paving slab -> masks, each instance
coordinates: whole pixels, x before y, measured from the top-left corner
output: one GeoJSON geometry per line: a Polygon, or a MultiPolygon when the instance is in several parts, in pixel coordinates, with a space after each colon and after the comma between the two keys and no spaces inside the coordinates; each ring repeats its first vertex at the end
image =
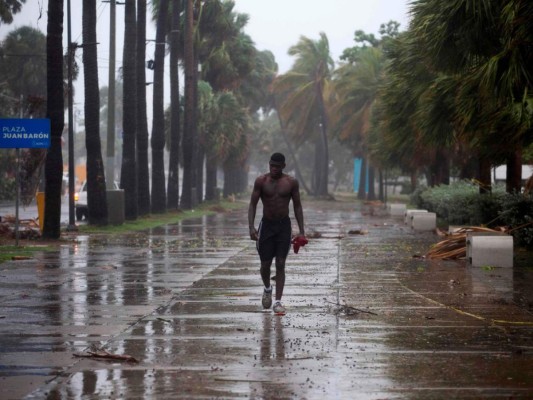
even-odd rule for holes
{"type": "Polygon", "coordinates": [[[76,245],[64,246],[56,252],[39,254],[34,260],[0,263],[0,399],[242,399],[358,399],[533,398],[533,321],[532,308],[533,268],[518,262],[513,269],[474,268],[461,261],[430,261],[420,258],[438,238],[435,234],[411,232],[402,222],[388,216],[384,208],[352,202],[304,201],[307,230],[316,236],[297,254],[289,254],[284,300],[288,312],[283,318],[261,309],[262,290],[255,244],[248,239],[246,209],[214,215],[131,235],[81,237],[76,245]],[[138,363],[74,357],[91,349],[103,349],[111,354],[134,356],[138,363]]]}

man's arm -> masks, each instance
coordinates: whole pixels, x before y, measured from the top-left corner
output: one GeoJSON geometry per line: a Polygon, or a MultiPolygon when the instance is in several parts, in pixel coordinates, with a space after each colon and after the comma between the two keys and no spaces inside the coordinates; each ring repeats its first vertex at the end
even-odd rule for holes
{"type": "Polygon", "coordinates": [[[254,184],[253,190],[251,196],[249,205],[248,216],[249,227],[250,239],[257,241],[258,239],[258,233],[254,225],[255,218],[257,205],[259,200],[261,196],[261,189],[262,181],[258,177],[254,184]]]}
{"type": "Polygon", "coordinates": [[[301,202],[299,188],[299,183],[297,179],[294,179],[293,187],[291,193],[293,204],[294,210],[294,214],[298,224],[299,230],[299,236],[305,236],[303,209],[301,202]]]}

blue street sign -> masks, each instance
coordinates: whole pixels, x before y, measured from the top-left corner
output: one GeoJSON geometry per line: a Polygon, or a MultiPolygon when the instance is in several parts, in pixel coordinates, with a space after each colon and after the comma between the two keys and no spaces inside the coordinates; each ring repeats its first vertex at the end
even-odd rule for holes
{"type": "Polygon", "coordinates": [[[0,148],[50,148],[50,119],[0,119],[0,148]]]}

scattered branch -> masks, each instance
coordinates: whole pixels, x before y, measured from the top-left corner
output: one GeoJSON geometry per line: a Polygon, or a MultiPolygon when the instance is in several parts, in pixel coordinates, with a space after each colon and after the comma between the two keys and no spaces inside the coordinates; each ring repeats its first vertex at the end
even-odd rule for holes
{"type": "Polygon", "coordinates": [[[85,358],[103,359],[110,360],[114,360],[138,363],[139,361],[135,358],[131,356],[127,355],[122,355],[112,354],[104,350],[99,350],[97,351],[88,351],[85,353],[74,353],[74,357],[85,358]]]}

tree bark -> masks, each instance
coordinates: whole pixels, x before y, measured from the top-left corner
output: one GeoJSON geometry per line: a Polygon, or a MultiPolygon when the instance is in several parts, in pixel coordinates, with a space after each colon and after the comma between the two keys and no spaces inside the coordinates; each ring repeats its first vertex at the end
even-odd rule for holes
{"type": "Polygon", "coordinates": [[[135,0],[126,0],[125,5],[125,34],[123,54],[123,143],[121,175],[121,187],[125,192],[125,218],[128,220],[135,220],[138,215],[137,170],[136,147],[136,120],[135,116],[137,111],[136,90],[136,11],[135,0]]]}
{"type": "Polygon", "coordinates": [[[216,193],[217,183],[217,162],[215,157],[210,154],[209,150],[207,150],[206,155],[206,191],[205,196],[206,200],[210,201],[215,200],[219,200],[216,193]]]}
{"type": "Polygon", "coordinates": [[[194,64],[194,40],[193,33],[194,25],[193,0],[185,0],[185,15],[184,58],[185,92],[185,102],[183,144],[183,177],[181,203],[182,209],[191,209],[193,205],[192,192],[193,185],[195,185],[193,156],[194,148],[194,117],[195,113],[194,76],[194,69],[197,68],[194,64]]]}
{"type": "Polygon", "coordinates": [[[180,116],[179,71],[178,65],[179,59],[179,47],[180,11],[181,5],[179,0],[172,0],[172,19],[170,57],[170,85],[171,107],[170,138],[169,170],[167,190],[167,208],[174,210],[179,209],[179,156],[181,131],[180,124],[180,116]]]}
{"type": "Polygon", "coordinates": [[[369,162],[369,171],[368,175],[369,179],[368,178],[369,184],[369,190],[367,196],[367,200],[372,200],[370,201],[376,200],[375,185],[375,168],[369,162]]]}
{"type": "Polygon", "coordinates": [[[84,0],[82,21],[83,29],[83,55],[85,99],[85,117],[87,161],[86,165],[87,179],[87,196],[89,220],[89,224],[102,225],[108,224],[105,172],[101,150],[100,133],[100,105],[98,75],[96,21],[97,23],[96,8],[96,0],[84,0]]]}
{"type": "Polygon", "coordinates": [[[520,193],[522,186],[522,149],[516,149],[507,159],[506,182],[506,193],[520,193]]]}
{"type": "Polygon", "coordinates": [[[478,179],[480,183],[479,188],[479,194],[490,194],[492,190],[491,177],[491,163],[489,159],[480,155],[479,161],[478,172],[478,179]]]}
{"type": "Polygon", "coordinates": [[[145,63],[146,55],[146,0],[137,0],[137,43],[136,47],[137,51],[136,63],[137,81],[137,109],[136,120],[137,126],[136,130],[137,136],[137,156],[138,174],[137,178],[138,194],[138,214],[142,216],[150,213],[151,206],[150,191],[150,175],[148,163],[149,140],[147,116],[146,83],[146,67],[145,63]]]}
{"type": "Polygon", "coordinates": [[[320,186],[317,190],[319,195],[324,196],[328,195],[329,167],[329,158],[328,139],[327,134],[328,124],[325,105],[324,106],[323,93],[323,89],[320,84],[317,88],[317,97],[319,101],[320,119],[320,131],[322,143],[322,169],[321,173],[320,186]]]}
{"type": "Polygon", "coordinates": [[[367,169],[367,161],[365,157],[362,157],[359,185],[357,198],[361,200],[367,199],[366,198],[366,191],[367,169]]]}
{"type": "Polygon", "coordinates": [[[63,55],[63,0],[49,0],[48,5],[47,40],[46,46],[47,50],[47,116],[50,120],[51,128],[51,145],[47,152],[45,164],[45,179],[46,183],[44,223],[42,238],[55,239],[60,238],[61,194],[63,163],[61,148],[61,138],[64,126],[64,104],[63,55]]]}
{"type": "Polygon", "coordinates": [[[160,0],[157,22],[154,64],[153,117],[151,143],[152,149],[152,187],[151,200],[153,213],[162,213],[166,211],[166,199],[165,176],[164,160],[165,138],[164,93],[164,70],[165,48],[165,40],[167,29],[167,21],[169,4],[169,0],[160,0]]]}

